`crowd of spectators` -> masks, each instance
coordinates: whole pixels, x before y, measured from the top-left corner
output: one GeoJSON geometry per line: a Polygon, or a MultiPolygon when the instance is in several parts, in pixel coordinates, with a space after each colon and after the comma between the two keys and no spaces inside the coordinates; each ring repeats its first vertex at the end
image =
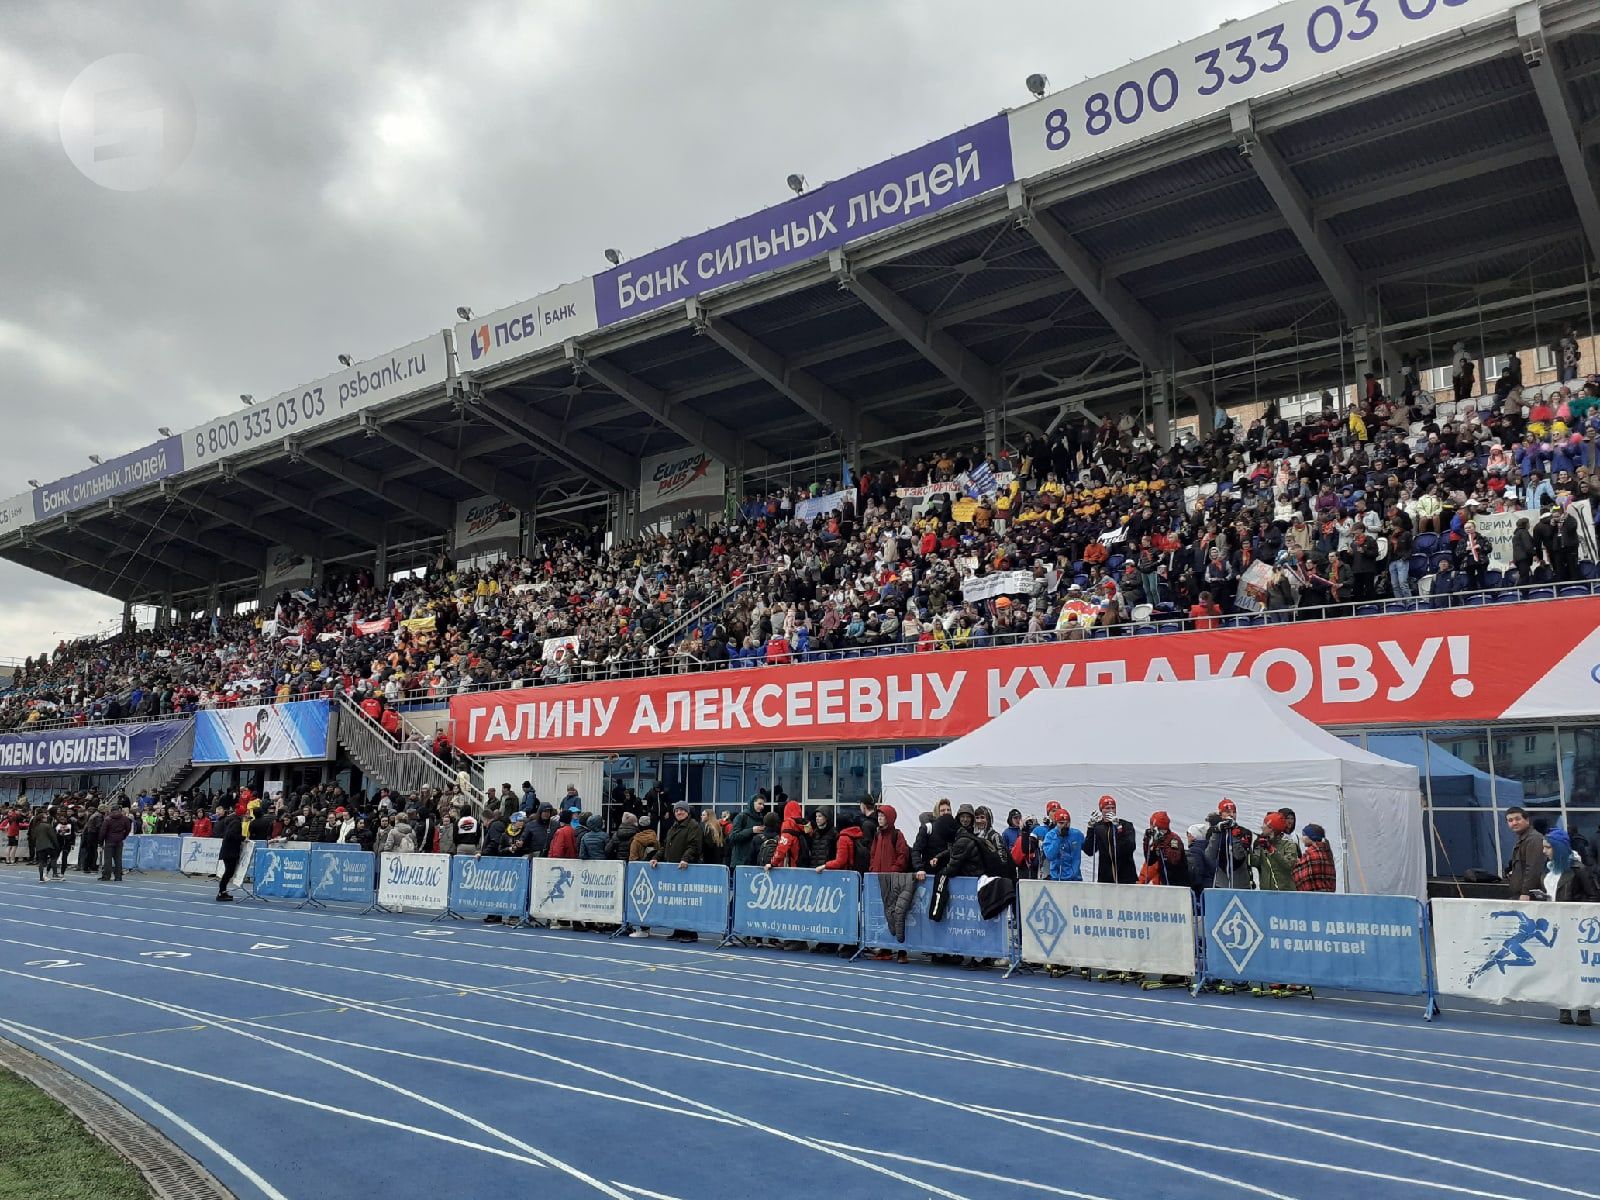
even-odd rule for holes
{"type": "Polygon", "coordinates": [[[401,701],[476,689],[789,662],[821,654],[976,647],[1004,640],[1053,640],[1431,605],[1514,599],[1530,588],[1586,587],[1595,570],[1593,501],[1600,493],[1600,376],[1525,394],[1515,356],[1491,393],[1440,402],[1407,370],[1402,394],[1390,398],[1372,375],[1358,404],[1289,421],[1273,405],[1247,424],[1231,420],[1163,449],[1133,416],[1097,421],[1077,413],[1047,437],[1031,432],[998,457],[969,446],[749,497],[732,521],[694,523],[606,548],[600,533],[547,539],[529,554],[463,569],[446,562],[382,585],[360,571],[285,595],[269,609],[65,644],[22,665],[0,703],[0,730],[43,721],[103,721],[313,695],[349,694],[377,716],[401,701]],[[1531,514],[1496,562],[1476,520],[1511,510],[1531,514]],[[972,582],[1005,572],[1004,589],[977,599],[972,582]]]}

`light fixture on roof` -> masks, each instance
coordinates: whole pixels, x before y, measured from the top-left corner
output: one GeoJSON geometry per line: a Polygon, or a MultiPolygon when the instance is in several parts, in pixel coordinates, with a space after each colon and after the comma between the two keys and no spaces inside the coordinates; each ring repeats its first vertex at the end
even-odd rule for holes
{"type": "Polygon", "coordinates": [[[27,481],[30,487],[37,488],[41,486],[38,480],[34,479],[30,479],[27,481]]]}
{"type": "Polygon", "coordinates": [[[345,367],[348,367],[352,366],[353,360],[348,354],[341,353],[337,357],[340,364],[345,367]]]}
{"type": "Polygon", "coordinates": [[[254,405],[255,399],[252,394],[244,393],[239,396],[240,401],[246,406],[254,405]]]}
{"type": "Polygon", "coordinates": [[[99,455],[91,454],[88,457],[91,462],[96,465],[102,465],[102,460],[99,455]]]}
{"type": "Polygon", "coordinates": [[[613,266],[619,265],[623,257],[620,251],[614,248],[608,248],[603,251],[604,258],[613,266]]]}
{"type": "Polygon", "coordinates": [[[1025,81],[1025,85],[1032,95],[1041,99],[1047,92],[1049,83],[1047,76],[1038,72],[1028,75],[1025,81]]]}
{"type": "Polygon", "coordinates": [[[166,437],[172,436],[169,427],[162,426],[158,428],[158,432],[161,436],[166,437]]]}
{"type": "Polygon", "coordinates": [[[473,310],[468,306],[457,306],[456,312],[459,319],[463,321],[471,321],[473,318],[473,310]]]}
{"type": "Polygon", "coordinates": [[[798,195],[804,192],[806,187],[806,182],[805,178],[802,174],[794,173],[787,176],[786,182],[788,187],[798,195]]]}

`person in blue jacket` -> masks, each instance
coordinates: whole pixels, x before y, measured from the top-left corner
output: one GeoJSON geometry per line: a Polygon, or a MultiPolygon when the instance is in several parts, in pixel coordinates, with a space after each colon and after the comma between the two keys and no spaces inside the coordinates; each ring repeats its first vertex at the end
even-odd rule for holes
{"type": "Polygon", "coordinates": [[[1070,813],[1064,808],[1057,808],[1054,813],[1055,822],[1041,835],[1036,829],[1034,836],[1041,839],[1041,849],[1048,867],[1049,880],[1082,881],[1081,862],[1085,834],[1071,826],[1070,813]]]}

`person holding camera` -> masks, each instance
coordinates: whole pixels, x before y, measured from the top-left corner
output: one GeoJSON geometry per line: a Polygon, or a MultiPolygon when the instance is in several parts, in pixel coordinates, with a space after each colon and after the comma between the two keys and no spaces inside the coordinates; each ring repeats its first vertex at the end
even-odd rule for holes
{"type": "Polygon", "coordinates": [[[1138,882],[1138,873],[1133,859],[1138,842],[1137,832],[1131,822],[1117,817],[1116,801],[1111,795],[1104,795],[1099,799],[1098,810],[1090,819],[1084,835],[1083,854],[1096,856],[1096,883],[1134,884],[1138,882]]]}
{"type": "Polygon", "coordinates": [[[1206,842],[1205,858],[1212,875],[1211,887],[1242,890],[1253,889],[1250,861],[1251,839],[1248,831],[1238,824],[1236,803],[1225,797],[1219,804],[1217,811],[1207,818],[1211,831],[1206,842]]]}

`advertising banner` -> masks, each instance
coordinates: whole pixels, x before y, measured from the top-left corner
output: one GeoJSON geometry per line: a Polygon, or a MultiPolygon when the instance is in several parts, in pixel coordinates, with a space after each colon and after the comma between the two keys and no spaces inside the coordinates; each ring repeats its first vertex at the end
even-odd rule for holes
{"type": "Polygon", "coordinates": [[[722,865],[692,865],[681,870],[673,866],[651,869],[643,863],[630,863],[627,870],[624,914],[627,923],[643,927],[652,926],[721,935],[727,932],[729,925],[729,871],[722,865]]]}
{"type": "Polygon", "coordinates": [[[1510,11],[1520,0],[1362,0],[1342,5],[1319,0],[1290,0],[1251,18],[1232,23],[1180,45],[1012,110],[1008,113],[1016,178],[1025,179],[1057,170],[1194,121],[1223,114],[1233,105],[1311,82],[1369,60],[1392,57],[1398,49],[1510,11]]]}
{"type": "Polygon", "coordinates": [[[329,735],[331,702],[318,699],[273,705],[197,711],[194,717],[195,727],[193,761],[197,764],[259,764],[328,759],[333,751],[329,735]]]}
{"type": "Polygon", "coordinates": [[[932,877],[918,884],[906,921],[904,943],[895,939],[887,923],[878,876],[869,874],[863,878],[864,946],[869,947],[984,958],[1011,958],[1010,910],[990,920],[982,919],[977,896],[978,878],[954,878],[949,881],[949,901],[944,918],[936,923],[927,916],[933,882],[932,877]]]}
{"type": "Polygon", "coordinates": [[[504,858],[479,858],[469,855],[456,855],[450,861],[449,910],[459,915],[491,915],[521,917],[527,913],[531,862],[527,857],[504,858]]]}
{"type": "Polygon", "coordinates": [[[1146,886],[1024,880],[1018,884],[1021,919],[1021,959],[1026,962],[1191,977],[1196,973],[1196,928],[1193,892],[1185,887],[1146,886]]]}
{"type": "Polygon", "coordinates": [[[142,871],[178,872],[180,866],[181,838],[175,835],[142,835],[137,850],[136,868],[142,871]]]}
{"type": "Polygon", "coordinates": [[[105,772],[129,770],[151,762],[184,730],[186,722],[180,720],[93,726],[0,734],[0,774],[47,772],[105,772]]]}
{"type": "Polygon", "coordinates": [[[453,331],[458,373],[468,375],[521,358],[597,329],[594,281],[588,276],[526,301],[456,325],[453,331]]]}
{"type": "Polygon", "coordinates": [[[376,856],[371,852],[317,845],[310,850],[310,898],[315,901],[372,904],[376,899],[374,880],[376,856]]]}
{"type": "Polygon", "coordinates": [[[997,116],[779,204],[623,263],[594,278],[595,308],[602,327],[689,299],[704,292],[827,254],[833,249],[998,188],[1012,181],[1011,139],[1004,116],[997,116]]]}
{"type": "Polygon", "coordinates": [[[448,909],[451,856],[431,853],[387,853],[380,856],[377,901],[385,909],[442,910],[448,909]]]}
{"type": "Polygon", "coordinates": [[[1005,711],[1034,689],[1249,676],[1284,698],[1304,717],[1323,725],[1482,721],[1508,717],[1567,717],[1600,713],[1600,597],[1538,602],[1539,638],[1526,638],[1529,605],[1506,605],[1143,637],[1119,637],[974,650],[894,655],[712,673],[465,694],[450,698],[453,743],[468,754],[556,753],[726,746],[762,740],[786,743],[921,740],[959,737],[1005,711]]]}
{"type": "Polygon", "coordinates": [[[753,867],[736,868],[732,931],[735,935],[846,944],[856,944],[860,935],[860,876],[850,871],[823,871],[781,868],[769,872],[753,867]]]}
{"type": "Polygon", "coordinates": [[[221,839],[216,837],[204,837],[187,836],[182,839],[180,870],[186,875],[212,876],[216,875],[221,843],[221,839]]]}
{"type": "Polygon", "coordinates": [[[170,436],[72,475],[46,484],[33,490],[33,518],[40,521],[88,506],[154,483],[183,471],[185,467],[183,441],[177,436],[170,436]]]}
{"type": "Polygon", "coordinates": [[[456,504],[454,530],[454,547],[457,557],[469,557],[464,552],[469,550],[490,549],[497,546],[514,547],[520,543],[520,514],[516,508],[494,497],[480,496],[456,504]]]}
{"type": "Polygon", "coordinates": [[[1503,513],[1486,513],[1474,516],[1474,523],[1479,534],[1490,544],[1490,568],[1503,570],[1513,565],[1513,542],[1516,526],[1519,520],[1528,519],[1530,529],[1539,522],[1539,513],[1529,510],[1515,510],[1503,513]]]}
{"type": "Polygon", "coordinates": [[[263,847],[255,854],[253,881],[253,889],[257,897],[303,899],[309,895],[310,850],[263,847]]]}
{"type": "Polygon", "coordinates": [[[840,510],[854,493],[848,490],[842,490],[825,495],[805,499],[796,504],[793,511],[795,519],[808,522],[818,517],[840,510]]]}
{"type": "Polygon", "coordinates": [[[1600,904],[1590,904],[1451,899],[1433,901],[1432,908],[1437,985],[1440,994],[1472,997],[1498,1003],[1517,1001],[1542,1003],[1561,1008],[1600,1008],[1600,904]]]}
{"type": "Polygon", "coordinates": [[[1210,889],[1203,893],[1203,923],[1207,976],[1212,979],[1260,981],[1420,996],[1428,991],[1426,935],[1422,905],[1412,897],[1210,889]]]}
{"type": "Polygon", "coordinates": [[[0,502],[0,538],[35,521],[35,515],[33,493],[29,491],[11,497],[0,502]]]}
{"type": "Polygon", "coordinates": [[[267,550],[263,572],[263,593],[274,598],[295,584],[311,582],[313,575],[313,565],[310,557],[285,545],[272,545],[267,550]]]}
{"type": "Polygon", "coordinates": [[[714,501],[720,506],[726,487],[726,469],[702,449],[688,447],[665,454],[648,457],[641,460],[640,472],[639,509],[641,513],[661,507],[681,505],[696,501],[714,501]]]}
{"type": "Polygon", "coordinates": [[[273,444],[379,404],[443,386],[448,372],[445,335],[441,332],[247,406],[184,431],[178,438],[179,470],[193,468],[237,455],[265,444],[273,444]]]}
{"type": "Polygon", "coordinates": [[[596,861],[539,858],[532,860],[532,876],[530,896],[530,915],[543,919],[620,924],[623,918],[625,863],[618,861],[596,861]]]}
{"type": "Polygon", "coordinates": [[[137,870],[138,857],[140,844],[143,840],[143,835],[128,835],[125,840],[123,848],[123,864],[125,870],[137,870]]]}

